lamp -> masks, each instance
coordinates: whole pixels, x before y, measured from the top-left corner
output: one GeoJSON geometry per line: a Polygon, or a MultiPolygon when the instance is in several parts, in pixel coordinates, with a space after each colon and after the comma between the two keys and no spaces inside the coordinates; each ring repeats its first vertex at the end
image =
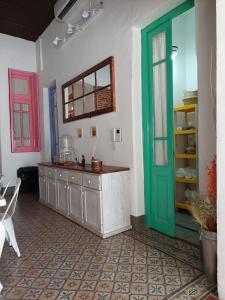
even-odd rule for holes
{"type": "Polygon", "coordinates": [[[75,34],[83,30],[90,24],[93,19],[103,11],[103,0],[97,0],[97,1],[93,7],[92,2],[91,0],[87,9],[83,9],[80,13],[80,19],[76,22],[67,24],[66,31],[62,37],[55,37],[55,39],[51,42],[57,47],[62,46],[66,42],[75,34]]]}
{"type": "Polygon", "coordinates": [[[56,37],[53,41],[52,43],[56,46],[59,46],[59,44],[64,42],[65,40],[65,38],[62,38],[56,37]]]}
{"type": "Polygon", "coordinates": [[[178,52],[178,46],[172,46],[172,52],[171,57],[173,61],[176,57],[178,52]]]}
{"type": "Polygon", "coordinates": [[[89,17],[90,11],[88,10],[83,10],[82,14],[82,18],[87,19],[89,17]]]}
{"type": "Polygon", "coordinates": [[[69,23],[67,26],[67,34],[70,35],[74,34],[74,33],[79,31],[80,27],[80,25],[78,24],[74,25],[69,23]]]}

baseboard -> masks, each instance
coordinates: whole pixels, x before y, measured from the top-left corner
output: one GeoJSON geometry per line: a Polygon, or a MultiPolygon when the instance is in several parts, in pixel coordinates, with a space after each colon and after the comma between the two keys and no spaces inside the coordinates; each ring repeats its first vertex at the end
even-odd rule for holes
{"type": "Polygon", "coordinates": [[[130,215],[132,216],[130,216],[132,228],[136,231],[141,232],[142,232],[145,226],[145,215],[137,216],[130,215]]]}

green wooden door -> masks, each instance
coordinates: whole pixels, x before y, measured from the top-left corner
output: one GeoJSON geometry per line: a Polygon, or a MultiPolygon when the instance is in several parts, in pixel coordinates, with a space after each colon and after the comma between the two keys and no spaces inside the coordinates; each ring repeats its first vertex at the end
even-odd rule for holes
{"type": "Polygon", "coordinates": [[[146,225],[161,232],[165,233],[171,236],[175,236],[175,217],[174,194],[174,172],[173,149],[173,107],[172,74],[172,62],[171,58],[172,48],[172,24],[170,19],[152,30],[143,35],[143,67],[143,116],[144,150],[145,174],[146,225]]]}

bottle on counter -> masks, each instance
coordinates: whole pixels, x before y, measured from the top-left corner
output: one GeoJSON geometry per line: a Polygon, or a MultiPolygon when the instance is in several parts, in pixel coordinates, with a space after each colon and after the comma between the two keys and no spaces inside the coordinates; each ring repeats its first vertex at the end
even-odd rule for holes
{"type": "Polygon", "coordinates": [[[86,156],[82,155],[81,166],[85,167],[85,157],[86,156]]]}

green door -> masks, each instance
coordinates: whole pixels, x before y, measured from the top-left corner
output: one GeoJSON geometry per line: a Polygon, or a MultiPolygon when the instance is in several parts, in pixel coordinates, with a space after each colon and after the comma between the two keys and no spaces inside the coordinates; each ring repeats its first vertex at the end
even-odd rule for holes
{"type": "Polygon", "coordinates": [[[173,149],[173,118],[172,63],[171,57],[172,49],[172,24],[170,19],[152,30],[145,32],[142,36],[143,58],[143,118],[144,154],[145,182],[145,197],[146,225],[152,228],[171,236],[175,236],[175,216],[174,193],[174,172],[173,149]]]}

